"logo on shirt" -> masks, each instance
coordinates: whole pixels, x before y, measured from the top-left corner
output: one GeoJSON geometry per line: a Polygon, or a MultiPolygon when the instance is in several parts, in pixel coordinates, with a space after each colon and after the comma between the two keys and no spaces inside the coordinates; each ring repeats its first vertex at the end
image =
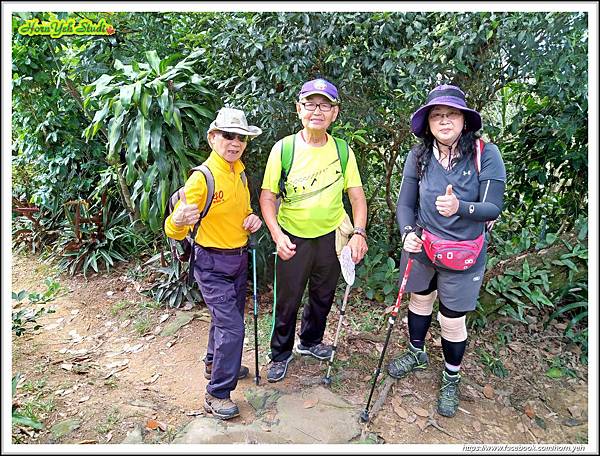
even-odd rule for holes
{"type": "Polygon", "coordinates": [[[223,190],[215,191],[215,192],[213,196],[213,204],[217,203],[221,203],[224,199],[223,190]]]}
{"type": "Polygon", "coordinates": [[[472,281],[478,281],[482,278],[480,276],[477,276],[473,277],[472,281]]]}
{"type": "Polygon", "coordinates": [[[467,170],[469,171],[465,171],[461,172],[463,173],[463,176],[470,176],[471,174],[471,170],[467,170]]]}

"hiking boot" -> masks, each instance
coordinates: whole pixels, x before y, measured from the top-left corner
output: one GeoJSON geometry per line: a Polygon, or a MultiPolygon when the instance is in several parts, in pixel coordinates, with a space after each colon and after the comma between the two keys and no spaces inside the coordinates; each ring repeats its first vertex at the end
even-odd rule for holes
{"type": "Polygon", "coordinates": [[[204,408],[206,412],[211,414],[215,417],[222,420],[227,420],[235,417],[239,415],[239,411],[238,406],[229,398],[221,399],[213,396],[207,392],[205,396],[204,408]]]}
{"type": "Polygon", "coordinates": [[[293,356],[291,353],[288,358],[282,361],[278,362],[272,361],[269,366],[267,372],[267,378],[268,382],[277,382],[281,380],[285,377],[289,363],[293,360],[293,356]]]}
{"type": "MultiPolygon", "coordinates": [[[[247,377],[249,373],[249,368],[245,366],[241,365],[238,374],[238,379],[242,379],[247,377]]],[[[204,377],[209,380],[211,379],[212,367],[212,363],[208,364],[205,364],[204,377]]]]}
{"type": "Polygon", "coordinates": [[[331,345],[327,345],[322,343],[309,347],[305,346],[300,342],[296,347],[296,352],[304,356],[311,356],[317,359],[322,360],[326,360],[330,359],[333,349],[331,345]]]}
{"type": "Polygon", "coordinates": [[[456,375],[451,375],[444,371],[442,377],[442,384],[438,399],[437,410],[440,415],[448,417],[453,417],[456,413],[459,402],[459,391],[460,375],[457,371],[456,375]]]}
{"type": "Polygon", "coordinates": [[[416,369],[425,369],[428,364],[428,356],[425,351],[414,347],[409,342],[409,350],[393,360],[388,364],[387,369],[390,376],[397,379],[401,378],[416,369]]]}

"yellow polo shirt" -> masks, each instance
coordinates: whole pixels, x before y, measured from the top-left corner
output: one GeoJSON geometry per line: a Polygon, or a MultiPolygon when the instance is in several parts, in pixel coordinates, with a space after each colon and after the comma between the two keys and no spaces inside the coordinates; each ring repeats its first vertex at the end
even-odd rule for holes
{"type": "MultiPolygon", "coordinates": [[[[229,163],[213,150],[209,157],[204,163],[213,174],[215,182],[215,188],[212,205],[206,216],[201,223],[195,239],[198,244],[205,247],[228,248],[238,248],[247,244],[249,233],[242,226],[244,219],[252,212],[248,187],[243,184],[240,175],[245,168],[240,159],[233,163],[233,172],[229,163]]],[[[206,180],[201,172],[194,172],[185,183],[184,190],[188,204],[197,204],[200,211],[204,208],[207,194],[206,180]]],[[[184,239],[193,226],[177,227],[172,223],[172,213],[165,221],[165,232],[168,237],[178,240],[184,239]]],[[[180,202],[175,205],[176,210],[180,202]]]]}
{"type": "MultiPolygon", "coordinates": [[[[280,205],[277,218],[279,225],[285,230],[293,235],[305,238],[315,238],[326,234],[336,229],[346,217],[341,193],[349,188],[362,186],[355,156],[350,148],[345,174],[343,174],[335,143],[329,134],[327,144],[318,148],[304,143],[299,133],[296,133],[294,158],[286,184],[287,195],[280,205]]],[[[282,139],[273,146],[268,159],[262,184],[262,188],[277,194],[281,171],[281,155],[282,139]]]]}

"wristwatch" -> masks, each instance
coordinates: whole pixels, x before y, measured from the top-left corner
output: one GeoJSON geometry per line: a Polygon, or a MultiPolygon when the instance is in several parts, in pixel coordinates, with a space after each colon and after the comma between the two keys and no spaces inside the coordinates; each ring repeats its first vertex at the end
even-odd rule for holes
{"type": "Polygon", "coordinates": [[[353,234],[357,234],[361,236],[366,240],[367,240],[367,234],[365,229],[360,227],[355,227],[353,231],[353,234]]]}

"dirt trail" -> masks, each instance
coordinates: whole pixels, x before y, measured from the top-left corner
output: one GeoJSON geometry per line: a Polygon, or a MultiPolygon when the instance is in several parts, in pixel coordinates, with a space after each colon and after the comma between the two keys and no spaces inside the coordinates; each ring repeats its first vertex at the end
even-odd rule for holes
{"type": "MultiPolygon", "coordinates": [[[[153,307],[149,298],[138,293],[139,283],[128,277],[126,264],[108,275],[71,278],[62,274],[57,279],[65,292],[49,304],[57,310],[38,319],[43,328],[12,338],[13,374],[22,374],[15,400],[20,410],[36,417],[45,424],[41,431],[13,426],[13,443],[120,443],[137,428],[144,443],[168,443],[202,412],[202,398],[206,384],[201,361],[206,345],[209,317],[204,307],[185,312],[153,307]],[[195,317],[172,335],[160,335],[178,317],[195,317]]],[[[505,323],[501,330],[510,336],[498,352],[510,376],[501,379],[487,372],[476,353],[480,350],[492,350],[500,327],[491,327],[472,338],[464,366],[460,410],[453,419],[441,417],[434,410],[442,362],[441,349],[434,330],[430,342],[431,367],[409,378],[396,382],[378,414],[362,431],[362,438],[370,442],[400,444],[437,443],[563,443],[582,444],[588,441],[587,367],[576,362],[576,348],[564,346],[552,325],[546,332],[532,333],[525,327],[505,323]],[[574,375],[554,379],[544,376],[550,361],[558,356],[574,375]]],[[[357,415],[364,406],[369,389],[368,381],[376,365],[385,328],[370,336],[355,331],[347,324],[336,359],[344,368],[336,374],[330,390],[353,406],[357,415]]],[[[265,358],[261,353],[262,388],[300,393],[318,385],[325,371],[325,364],[303,358],[294,360],[284,381],[274,385],[266,383],[265,358]]],[[[44,279],[52,275],[51,269],[33,257],[13,256],[12,291],[45,291],[44,279]]],[[[243,362],[251,368],[251,376],[241,381],[232,396],[242,414],[231,423],[250,426],[258,417],[244,395],[253,387],[254,362],[252,326],[248,326],[243,362]]],[[[401,321],[389,349],[390,355],[401,350],[399,333],[405,330],[401,321]]],[[[336,313],[330,317],[327,339],[332,340],[338,317],[336,313]]],[[[320,422],[316,414],[313,426],[321,428],[332,424],[320,422]]],[[[269,321],[268,308],[262,309],[264,323],[269,321]]]]}

